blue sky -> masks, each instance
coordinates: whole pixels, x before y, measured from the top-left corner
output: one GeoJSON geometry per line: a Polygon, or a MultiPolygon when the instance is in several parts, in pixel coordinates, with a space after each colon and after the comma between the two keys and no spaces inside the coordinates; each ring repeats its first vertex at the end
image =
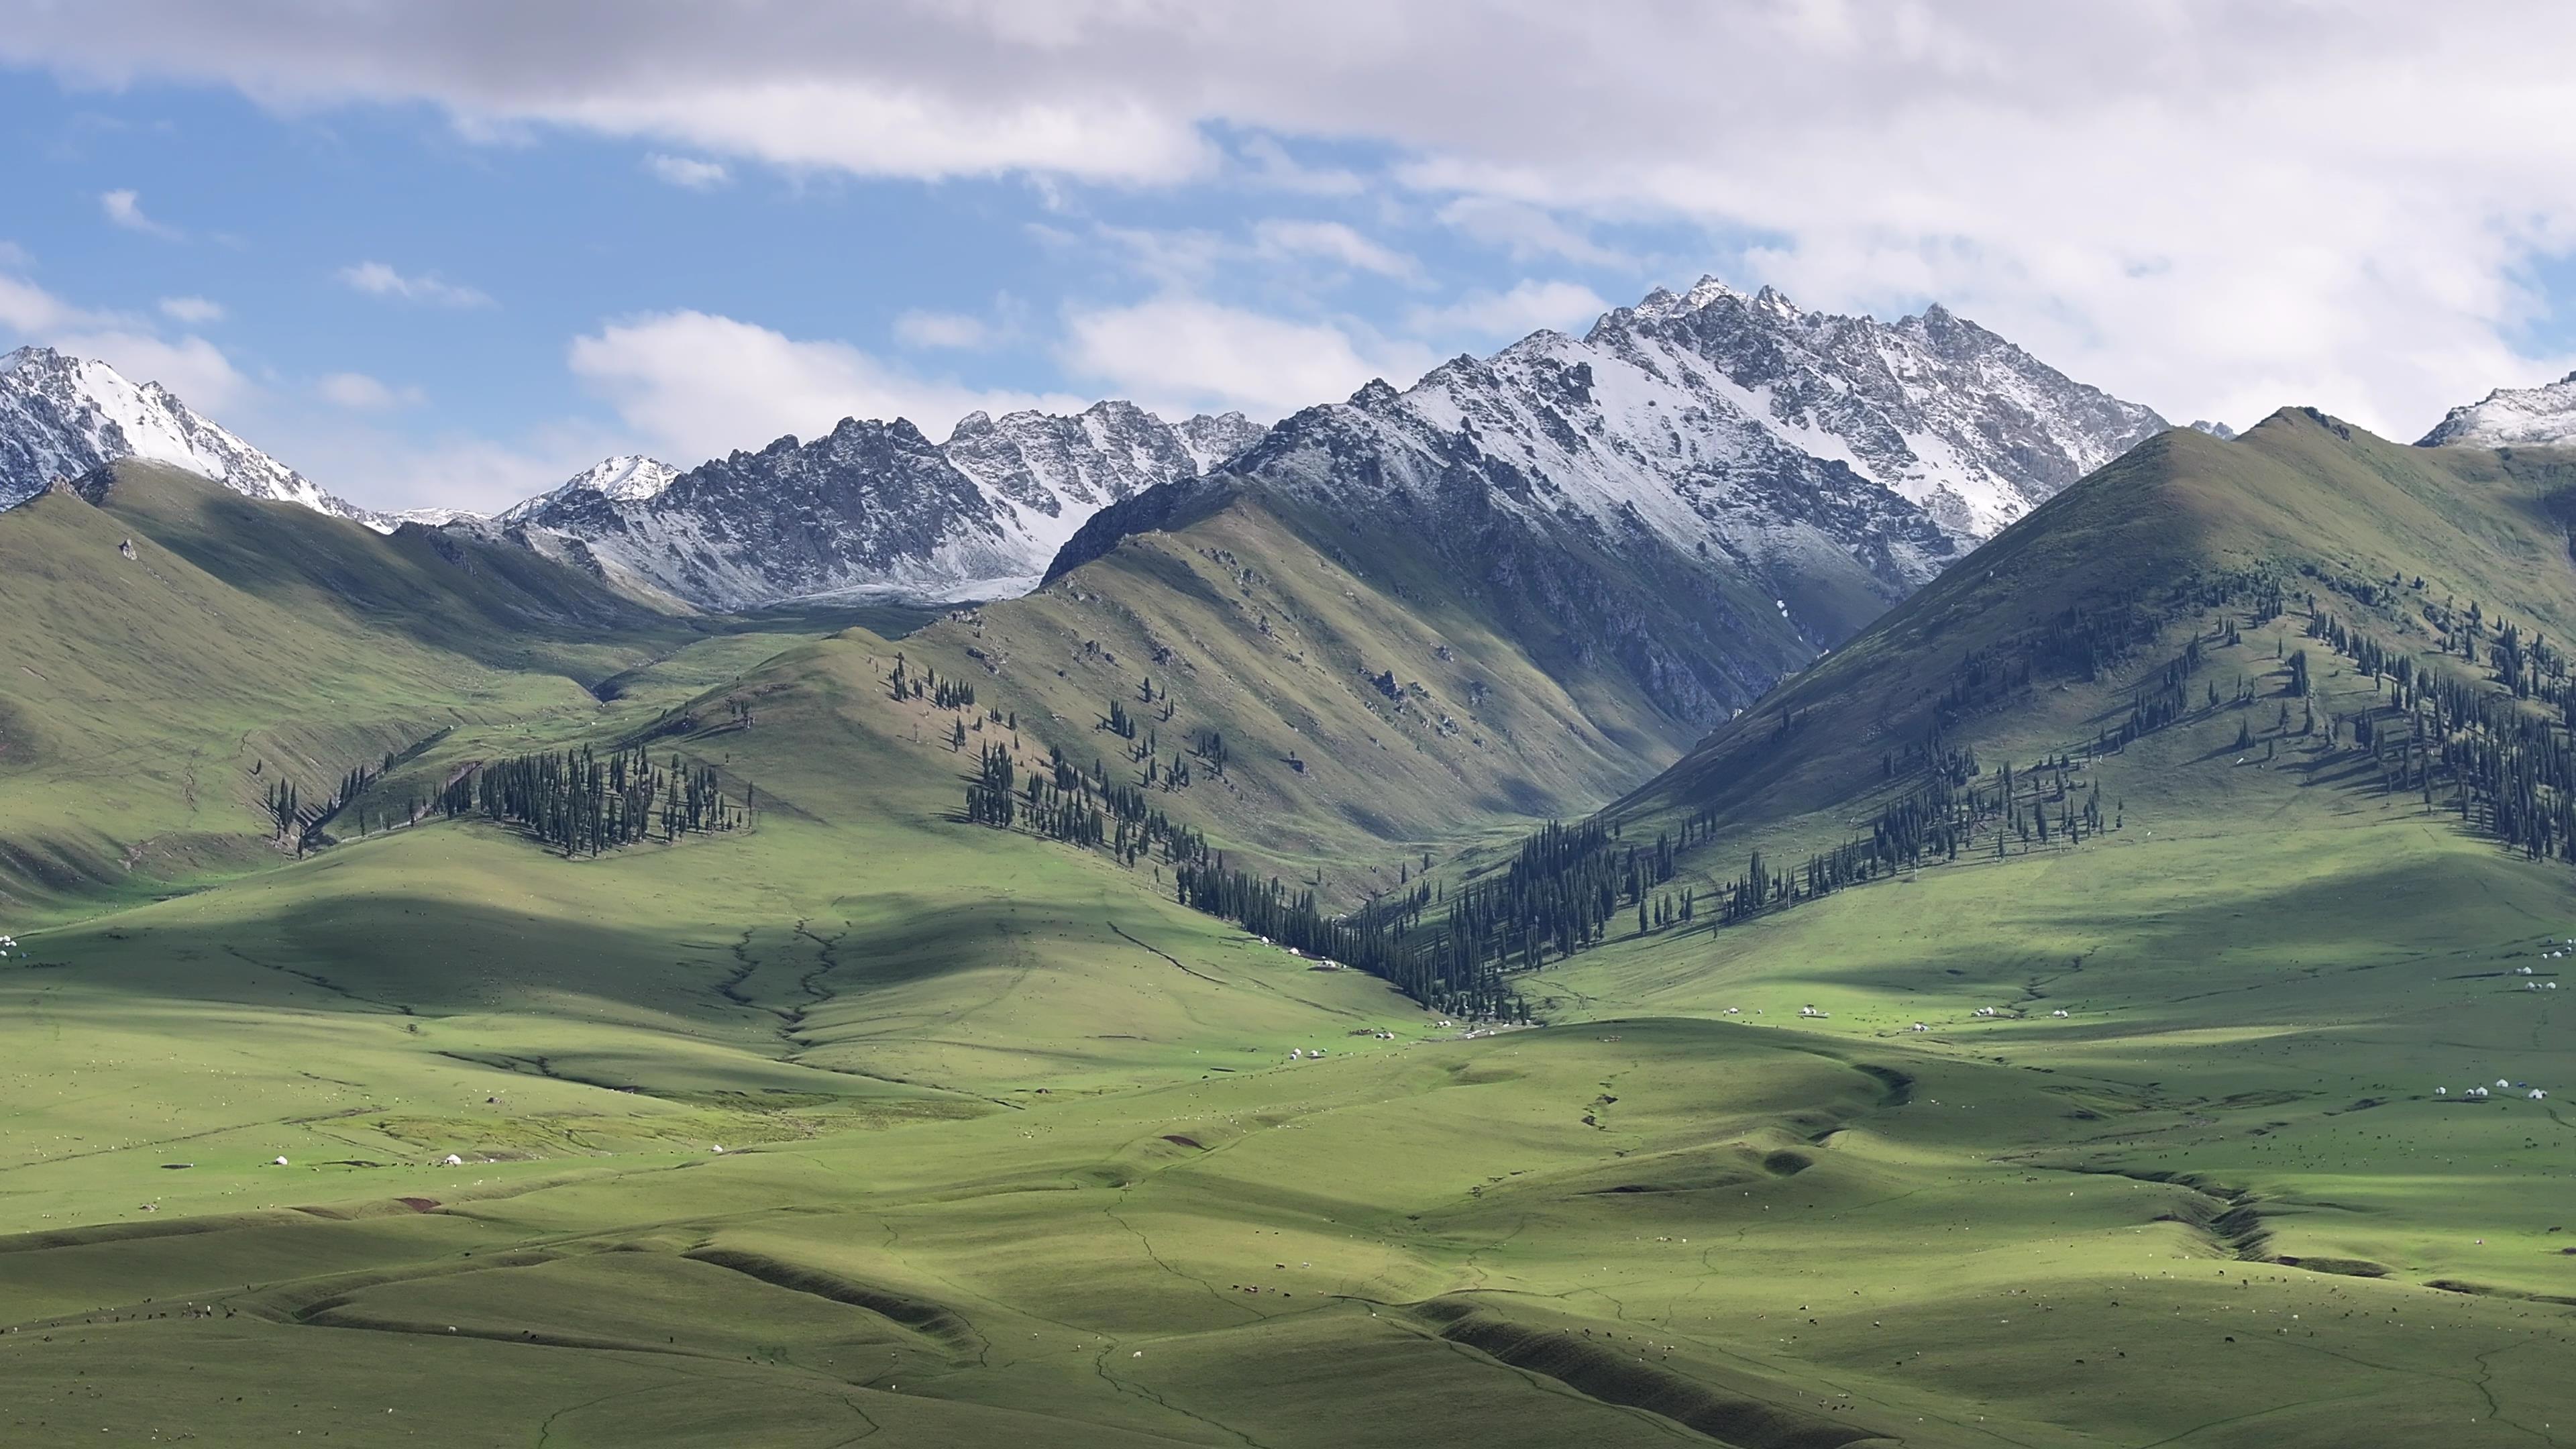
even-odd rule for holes
{"type": "Polygon", "coordinates": [[[1240,408],[1262,418],[1343,395],[1378,372],[1404,382],[1442,356],[1491,350],[1539,326],[1574,328],[1665,279],[1684,284],[1725,259],[1697,226],[1594,223],[1531,242],[1504,217],[1479,230],[1375,192],[1353,167],[1383,168],[1378,148],[1226,136],[1228,174],[1182,189],[1071,184],[1026,176],[901,180],[777,168],[644,142],[549,129],[473,137],[428,106],[363,104],[279,113],[224,89],[154,83],[104,92],[24,69],[0,72],[0,150],[16,198],[2,227],[21,278],[87,315],[66,337],[202,338],[222,355],[190,364],[138,345],[129,371],[164,378],[193,404],[336,489],[390,505],[499,504],[611,449],[665,452],[680,462],[831,426],[843,398],[906,413],[937,438],[970,406],[1074,408],[1103,395],[1134,396],[1168,412],[1240,408]],[[776,406],[675,404],[668,394],[692,383],[608,345],[680,318],[775,333],[773,348],[831,347],[857,376],[773,389],[776,406]],[[1244,378],[1213,378],[1134,362],[1104,330],[1114,321],[1151,331],[1178,297],[1329,335],[1285,338],[1324,356],[1246,358],[1244,378]],[[374,452],[462,462],[474,476],[441,481],[374,452]]]}
{"type": "Polygon", "coordinates": [[[2485,25],[2436,27],[2416,5],[2356,0],[2325,24],[2303,0],[2164,0],[2069,8],[2040,0],[1752,0],[1728,7],[1320,0],[1296,8],[1172,0],[1012,0],[849,7],[816,0],[457,0],[432,8],[322,0],[0,0],[0,344],[54,342],[155,379],[336,492],[382,507],[506,504],[616,450],[693,461],[858,414],[911,416],[936,438],[964,411],[1130,397],[1165,412],[1237,407],[1261,419],[1519,337],[1711,273],[1825,309],[1895,315],[1939,299],[2077,376],[2168,413],[2249,423],[2274,406],[2307,402],[2409,438],[2453,403],[2566,372],[2576,333],[2576,141],[2562,121],[2576,19],[2564,6],[2491,0],[2485,25]]]}

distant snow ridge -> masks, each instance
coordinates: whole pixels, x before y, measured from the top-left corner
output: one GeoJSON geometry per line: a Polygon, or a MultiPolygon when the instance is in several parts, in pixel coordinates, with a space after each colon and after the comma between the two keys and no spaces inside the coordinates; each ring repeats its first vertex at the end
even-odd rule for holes
{"type": "Polygon", "coordinates": [[[326,493],[298,473],[196,413],[157,381],[137,386],[104,362],[72,357],[49,348],[24,347],[0,357],[0,509],[24,502],[57,481],[69,481],[108,463],[136,457],[193,471],[247,497],[292,503],[388,529],[388,521],[326,493]]]}
{"type": "Polygon", "coordinates": [[[1198,475],[1251,445],[1264,431],[1238,414],[1195,417],[1174,426],[1127,401],[1104,401],[1076,415],[970,413],[937,445],[910,422],[848,419],[810,443],[789,437],[682,472],[647,458],[613,458],[477,527],[596,574],[627,590],[713,608],[745,608],[797,598],[882,596],[940,602],[1027,592],[1066,539],[1099,508],[1157,484],[1198,475]]]}
{"type": "Polygon", "coordinates": [[[2451,409],[2442,422],[2420,439],[2418,446],[2465,446],[2495,448],[2514,446],[2576,446],[2576,371],[2559,381],[2528,389],[2496,389],[2480,402],[2451,409]]]}
{"type": "Polygon", "coordinates": [[[630,454],[610,457],[583,471],[550,492],[519,503],[497,515],[502,522],[514,522],[534,516],[550,506],[584,495],[596,495],[618,502],[636,502],[655,497],[681,474],[680,468],[647,456],[630,454]]]}

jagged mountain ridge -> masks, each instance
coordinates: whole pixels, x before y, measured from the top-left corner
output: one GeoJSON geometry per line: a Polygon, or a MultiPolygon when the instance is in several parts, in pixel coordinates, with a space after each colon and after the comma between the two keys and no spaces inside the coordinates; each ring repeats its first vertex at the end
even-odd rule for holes
{"type": "Polygon", "coordinates": [[[1815,458],[1840,462],[1924,508],[1949,534],[1979,542],[2167,424],[2154,411],[2074,381],[2008,341],[1936,304],[1896,322],[1802,310],[1772,287],[1747,295],[1714,278],[1704,278],[1684,295],[1658,290],[1636,305],[1606,314],[1581,345],[1627,362],[1648,381],[1680,387],[1713,409],[1719,399],[1815,458]]]}
{"type": "Polygon", "coordinates": [[[615,458],[487,523],[460,523],[587,569],[629,591],[715,609],[747,608],[798,598],[881,595],[940,601],[1024,593],[1075,529],[1102,506],[1173,479],[1194,476],[1248,446],[1262,431],[1239,414],[1195,417],[1174,426],[1129,402],[1110,400],[1069,417],[1026,411],[995,418],[979,411],[959,421],[945,444],[935,444],[910,421],[846,420],[810,443],[790,436],[683,471],[642,458],[615,458]]]}
{"type": "Polygon", "coordinates": [[[1108,509],[1088,523],[1049,570],[1051,579],[1104,554],[1128,534],[1182,525],[1236,489],[1285,499],[1299,509],[1409,539],[1500,612],[1521,616],[1504,627],[1538,656],[1612,656],[1666,714],[1703,724],[1724,717],[1930,580],[1977,540],[1982,521],[2026,509],[2163,425],[2153,413],[2069,381],[2000,339],[1938,309],[1895,324],[1801,312],[1774,291],[1750,296],[1706,280],[1685,297],[1663,292],[1604,316],[1581,341],[1541,331],[1489,358],[1453,358],[1404,392],[1374,381],[1347,401],[1295,414],[1205,484],[1171,486],[1108,509]]]}
{"type": "MultiPolygon", "coordinates": [[[[1581,341],[1542,331],[1487,359],[1458,357],[1401,394],[1380,382],[1340,409],[1309,409],[1269,436],[1236,414],[1170,425],[1128,402],[1104,402],[1074,417],[971,414],[939,445],[906,423],[846,422],[828,438],[710,462],[648,497],[622,501],[574,484],[502,516],[511,536],[636,588],[707,607],[738,608],[821,594],[882,593],[942,602],[1025,592],[1100,508],[1242,457],[1234,472],[1296,484],[1301,495],[1371,515],[1389,479],[1413,486],[1460,469],[1485,476],[1533,520],[1549,512],[1603,540],[1639,523],[1668,546],[1761,573],[1790,558],[1850,557],[1874,580],[1867,616],[1935,575],[1947,560],[2163,425],[2155,413],[2070,380],[2002,339],[1937,307],[1894,323],[1802,311],[1772,289],[1749,295],[1708,278],[1683,295],[1661,290],[1604,316],[1581,341]]],[[[1807,632],[1825,644],[1861,622],[1840,605],[1807,632]]]]}
{"type": "Polygon", "coordinates": [[[136,385],[104,361],[72,357],[47,347],[23,347],[0,357],[0,509],[17,505],[54,484],[80,478],[109,463],[136,458],[172,465],[211,479],[244,496],[291,503],[387,529],[391,525],[377,515],[327,493],[300,474],[197,413],[157,381],[136,385]]]}
{"type": "Polygon", "coordinates": [[[682,473],[681,468],[638,453],[608,457],[546,493],[520,502],[494,516],[502,522],[515,522],[540,514],[550,507],[586,494],[596,494],[617,502],[637,502],[656,496],[682,473]]]}
{"type": "Polygon", "coordinates": [[[2418,442],[2418,446],[2464,446],[2494,448],[2517,446],[2576,446],[2576,371],[2557,381],[2528,389],[2495,389],[2479,402],[2455,407],[2418,442]]]}

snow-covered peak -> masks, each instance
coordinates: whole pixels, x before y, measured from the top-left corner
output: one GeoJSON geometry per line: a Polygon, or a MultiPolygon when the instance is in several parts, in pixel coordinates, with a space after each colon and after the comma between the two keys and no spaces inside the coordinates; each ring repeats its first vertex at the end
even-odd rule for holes
{"type": "Polygon", "coordinates": [[[1710,277],[1679,296],[1665,290],[1603,317],[1581,342],[1590,352],[1623,359],[1657,380],[1699,379],[1803,452],[1838,462],[1924,507],[1955,536],[1978,542],[2164,424],[2153,412],[2073,381],[2009,342],[1938,305],[1896,322],[1806,311],[1771,287],[1751,295],[1710,277]]]}
{"type": "Polygon", "coordinates": [[[2493,448],[2513,446],[2576,446],[2576,371],[2555,382],[2526,389],[2496,389],[2480,402],[2452,408],[2445,418],[2419,441],[2419,446],[2467,446],[2493,448]]]}
{"type": "Polygon", "coordinates": [[[1708,278],[1681,295],[1664,290],[1605,316],[1581,339],[1539,331],[1486,358],[1460,356],[1436,366],[1405,392],[1373,380],[1343,405],[1312,408],[1289,419],[1226,470],[1358,518],[1397,494],[1396,511],[1415,518],[1457,510],[1457,527],[1510,515],[1537,533],[1566,528],[1629,551],[1654,545],[1723,575],[1797,573],[1834,553],[1866,572],[1875,596],[1892,602],[2024,512],[2164,426],[2155,413],[2074,382],[1973,323],[1937,307],[1894,323],[1808,312],[1769,287],[1753,295],[1708,278]]]}
{"type": "Polygon", "coordinates": [[[0,357],[0,507],[15,506],[57,481],[79,477],[106,463],[135,458],[168,464],[204,476],[248,497],[295,503],[328,514],[375,523],[372,515],[328,494],[302,476],[186,406],[173,392],[155,381],[137,386],[104,361],[74,357],[47,347],[23,347],[0,357]]]}
{"type": "Polygon", "coordinates": [[[1073,414],[970,412],[936,445],[909,421],[845,420],[809,443],[789,437],[682,472],[646,458],[614,458],[498,516],[499,535],[600,573],[637,592],[728,609],[823,595],[893,595],[937,601],[1015,594],[1033,587],[1061,545],[1099,509],[1159,484],[1196,476],[1249,449],[1265,430],[1232,412],[1169,424],[1132,402],[1112,398],[1073,414]]]}
{"type": "MultiPolygon", "coordinates": [[[[1755,300],[1713,275],[1705,275],[1681,295],[1659,286],[1628,311],[1639,318],[1651,321],[1661,320],[1698,311],[1718,301],[1728,299],[1743,302],[1755,300]]],[[[1760,296],[1767,302],[1778,295],[1766,286],[1760,296]]]]}
{"type": "Polygon", "coordinates": [[[656,496],[681,474],[679,468],[648,456],[629,454],[608,458],[567,482],[567,487],[585,487],[618,501],[633,501],[656,496]]]}
{"type": "Polygon", "coordinates": [[[1217,469],[1258,442],[1267,430],[1236,410],[1218,414],[1199,414],[1175,425],[1173,430],[1201,474],[1217,469]]]}
{"type": "Polygon", "coordinates": [[[607,457],[547,492],[513,505],[494,516],[499,523],[512,524],[586,500],[605,500],[615,503],[641,502],[657,496],[682,474],[679,468],[646,455],[630,454],[607,457]]]}

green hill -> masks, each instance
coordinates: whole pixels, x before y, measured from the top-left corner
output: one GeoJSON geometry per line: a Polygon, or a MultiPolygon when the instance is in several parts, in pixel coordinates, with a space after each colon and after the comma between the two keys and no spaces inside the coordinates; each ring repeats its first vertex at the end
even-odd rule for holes
{"type": "MultiPolygon", "coordinates": [[[[1435,557],[1390,532],[1352,530],[1279,497],[1228,489],[1123,537],[1030,596],[961,612],[904,640],[910,671],[973,684],[978,709],[1015,717],[1026,764],[1042,762],[1051,747],[1086,765],[1099,758],[1178,821],[1298,877],[1318,877],[1337,900],[1395,886],[1426,849],[1444,853],[1462,838],[1584,808],[1628,788],[1677,755],[1698,728],[1637,687],[1632,660],[1602,649],[1586,620],[1548,616],[1537,600],[1471,588],[1435,557]],[[1136,721],[1134,739],[1112,731],[1111,704],[1136,721]]],[[[1753,641],[1789,666],[1800,646],[1786,639],[1753,641]]]]}
{"type": "MultiPolygon", "coordinates": [[[[2284,410],[2230,443],[2185,429],[2166,432],[2056,499],[1698,746],[1662,776],[1613,808],[1640,819],[1700,810],[1728,829],[1756,832],[1802,821],[1807,835],[1830,835],[1923,775],[1930,748],[1975,749],[1986,768],[2060,754],[2088,756],[2096,774],[2146,798],[2189,798],[2156,748],[2125,764],[2107,740],[2197,636],[2203,641],[2176,724],[2217,724],[2232,743],[2240,675],[2273,710],[2288,679],[2287,650],[2305,649],[2321,682],[2353,667],[2351,655],[2305,633],[2310,616],[2328,616],[2443,675],[2480,682],[2510,624],[2542,675],[2525,694],[2557,698],[2565,668],[2549,639],[2576,636],[2576,579],[2567,539],[2576,511],[2576,456],[2545,450],[2420,449],[2389,443],[2307,410],[2284,410]],[[2208,684],[2219,683],[2225,709],[2206,707],[2208,684]],[[2220,631],[2231,622],[2244,642],[2227,644],[2220,631]]],[[[2371,693],[2319,685],[2317,710],[2366,714],[2371,693]]],[[[2303,761],[2329,767],[2322,730],[2297,735],[2303,761]]],[[[2278,740],[2276,718],[2254,720],[2256,737],[2278,740]]]]}
{"type": "Polygon", "coordinates": [[[1538,611],[1469,593],[1405,552],[1245,495],[1131,534],[1033,596],[929,623],[884,614],[620,623],[576,573],[493,584],[410,540],[317,533],[286,553],[210,499],[52,496],[0,517],[0,627],[46,688],[0,681],[0,839],[85,862],[67,885],[0,906],[21,942],[0,968],[0,1439],[400,1444],[1548,1446],[2525,1445],[2560,1433],[2576,1276],[2560,1205],[2576,1151],[2559,1114],[2576,1047],[2554,1024],[2576,908],[2556,835],[2571,589],[2558,456],[2409,450],[2291,412],[2234,444],[2170,433],[2068,493],[1696,747],[1614,659],[1543,648],[1538,611]],[[1224,846],[1351,896],[1428,883],[1427,939],[1466,889],[1542,913],[1556,948],[1499,963],[1545,1025],[1462,1023],[1174,902],[1172,861],[962,819],[965,788],[995,751],[1035,768],[1053,747],[1224,846]],[[473,808],[385,829],[386,813],[519,758],[640,747],[750,808],[729,828],[591,852],[473,808]],[[317,789],[384,740],[421,740],[297,860],[263,843],[257,782],[295,740],[317,789]],[[206,840],[185,893],[119,882],[124,842],[177,831],[194,799],[206,840]],[[1756,848],[1789,872],[1854,841],[1835,876],[1725,908],[1756,848]],[[1626,793],[1598,821],[1511,871],[1528,820],[1626,793]]]}
{"type": "Polygon", "coordinates": [[[0,782],[0,900],[16,912],[75,907],[101,894],[146,895],[276,861],[270,791],[289,783],[318,808],[353,768],[373,770],[446,732],[560,719],[594,729],[603,706],[589,687],[742,626],[653,615],[624,602],[585,577],[514,550],[462,548],[416,528],[389,538],[306,509],[244,499],[190,474],[152,464],[122,463],[0,516],[0,782]]]}

